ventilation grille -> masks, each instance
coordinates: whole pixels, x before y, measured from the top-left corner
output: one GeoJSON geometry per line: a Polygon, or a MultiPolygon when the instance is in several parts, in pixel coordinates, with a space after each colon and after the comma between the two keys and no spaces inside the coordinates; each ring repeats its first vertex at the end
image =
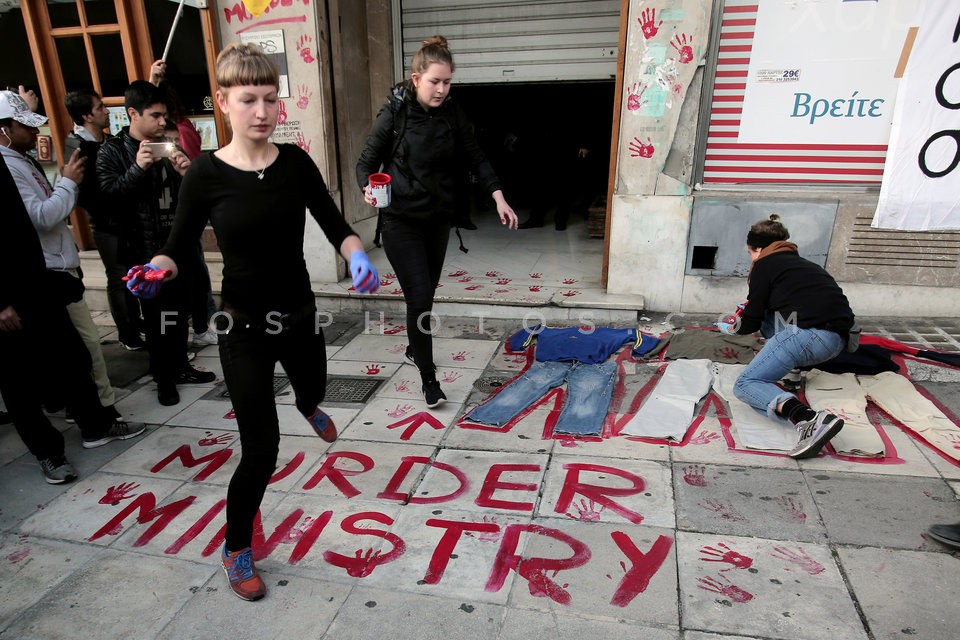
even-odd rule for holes
{"type": "Polygon", "coordinates": [[[873,211],[862,211],[856,217],[847,248],[845,265],[857,267],[892,267],[919,268],[943,270],[956,270],[960,262],[960,231],[923,232],[876,229],[871,227],[873,211]]]}

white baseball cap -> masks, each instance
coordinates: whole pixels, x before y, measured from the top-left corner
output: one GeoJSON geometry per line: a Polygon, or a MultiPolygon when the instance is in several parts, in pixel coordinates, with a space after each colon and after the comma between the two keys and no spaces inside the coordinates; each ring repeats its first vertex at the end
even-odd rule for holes
{"type": "Polygon", "coordinates": [[[8,90],[0,91],[0,119],[4,119],[11,118],[19,123],[29,127],[38,127],[43,125],[47,122],[48,118],[31,111],[26,103],[20,96],[13,92],[8,90]]]}

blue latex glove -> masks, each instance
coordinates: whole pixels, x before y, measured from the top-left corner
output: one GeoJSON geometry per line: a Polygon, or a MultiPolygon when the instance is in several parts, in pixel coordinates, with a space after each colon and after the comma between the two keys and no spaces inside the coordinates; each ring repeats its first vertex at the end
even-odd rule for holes
{"type": "Polygon", "coordinates": [[[735,325],[731,323],[722,322],[718,322],[713,324],[723,333],[731,335],[736,335],[735,325]]]}
{"type": "Polygon", "coordinates": [[[134,295],[141,298],[150,299],[156,297],[164,280],[162,275],[159,279],[155,276],[161,275],[161,271],[156,265],[148,264],[135,266],[130,269],[124,279],[128,290],[134,295]],[[151,273],[156,274],[151,277],[151,273]]]}
{"type": "Polygon", "coordinates": [[[349,268],[352,278],[354,289],[361,293],[372,293],[377,291],[380,286],[380,279],[375,267],[371,264],[367,255],[363,250],[357,250],[351,253],[349,261],[349,268]]]}

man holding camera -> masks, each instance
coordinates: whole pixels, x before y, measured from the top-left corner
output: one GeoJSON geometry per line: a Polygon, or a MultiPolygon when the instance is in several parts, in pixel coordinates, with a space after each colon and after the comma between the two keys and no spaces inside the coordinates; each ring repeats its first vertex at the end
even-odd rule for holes
{"type": "MultiPolygon", "coordinates": [[[[191,163],[182,150],[164,139],[167,111],[165,93],[147,81],[134,81],[125,92],[125,107],[131,123],[116,136],[106,141],[99,150],[96,165],[97,178],[104,200],[118,212],[120,220],[120,262],[127,264],[145,264],[165,243],[172,227],[181,179],[191,163]]],[[[176,385],[211,382],[216,378],[212,372],[199,371],[188,365],[187,346],[189,318],[188,273],[165,286],[155,299],[141,301],[144,318],[151,371],[156,382],[159,402],[164,405],[177,405],[180,400],[176,385]]]]}

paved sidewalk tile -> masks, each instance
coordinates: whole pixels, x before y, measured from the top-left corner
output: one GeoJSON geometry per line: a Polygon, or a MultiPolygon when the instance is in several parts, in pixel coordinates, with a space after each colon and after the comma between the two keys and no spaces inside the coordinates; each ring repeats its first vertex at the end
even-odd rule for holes
{"type": "Polygon", "coordinates": [[[731,536],[677,532],[677,545],[684,628],[789,640],[800,638],[812,640],[863,640],[867,637],[830,549],[823,545],[731,536]]]}
{"type": "Polygon", "coordinates": [[[839,559],[876,640],[889,640],[906,638],[955,638],[960,625],[960,607],[955,606],[960,599],[960,581],[957,577],[960,566],[960,560],[950,555],[872,548],[839,548],[839,559]]]}
{"type": "Polygon", "coordinates": [[[764,536],[778,539],[823,542],[826,538],[826,530],[817,513],[816,505],[802,473],[797,471],[718,465],[675,465],[674,484],[676,495],[677,525],[678,529],[732,535],[752,535],[762,530],[764,536]]]}

